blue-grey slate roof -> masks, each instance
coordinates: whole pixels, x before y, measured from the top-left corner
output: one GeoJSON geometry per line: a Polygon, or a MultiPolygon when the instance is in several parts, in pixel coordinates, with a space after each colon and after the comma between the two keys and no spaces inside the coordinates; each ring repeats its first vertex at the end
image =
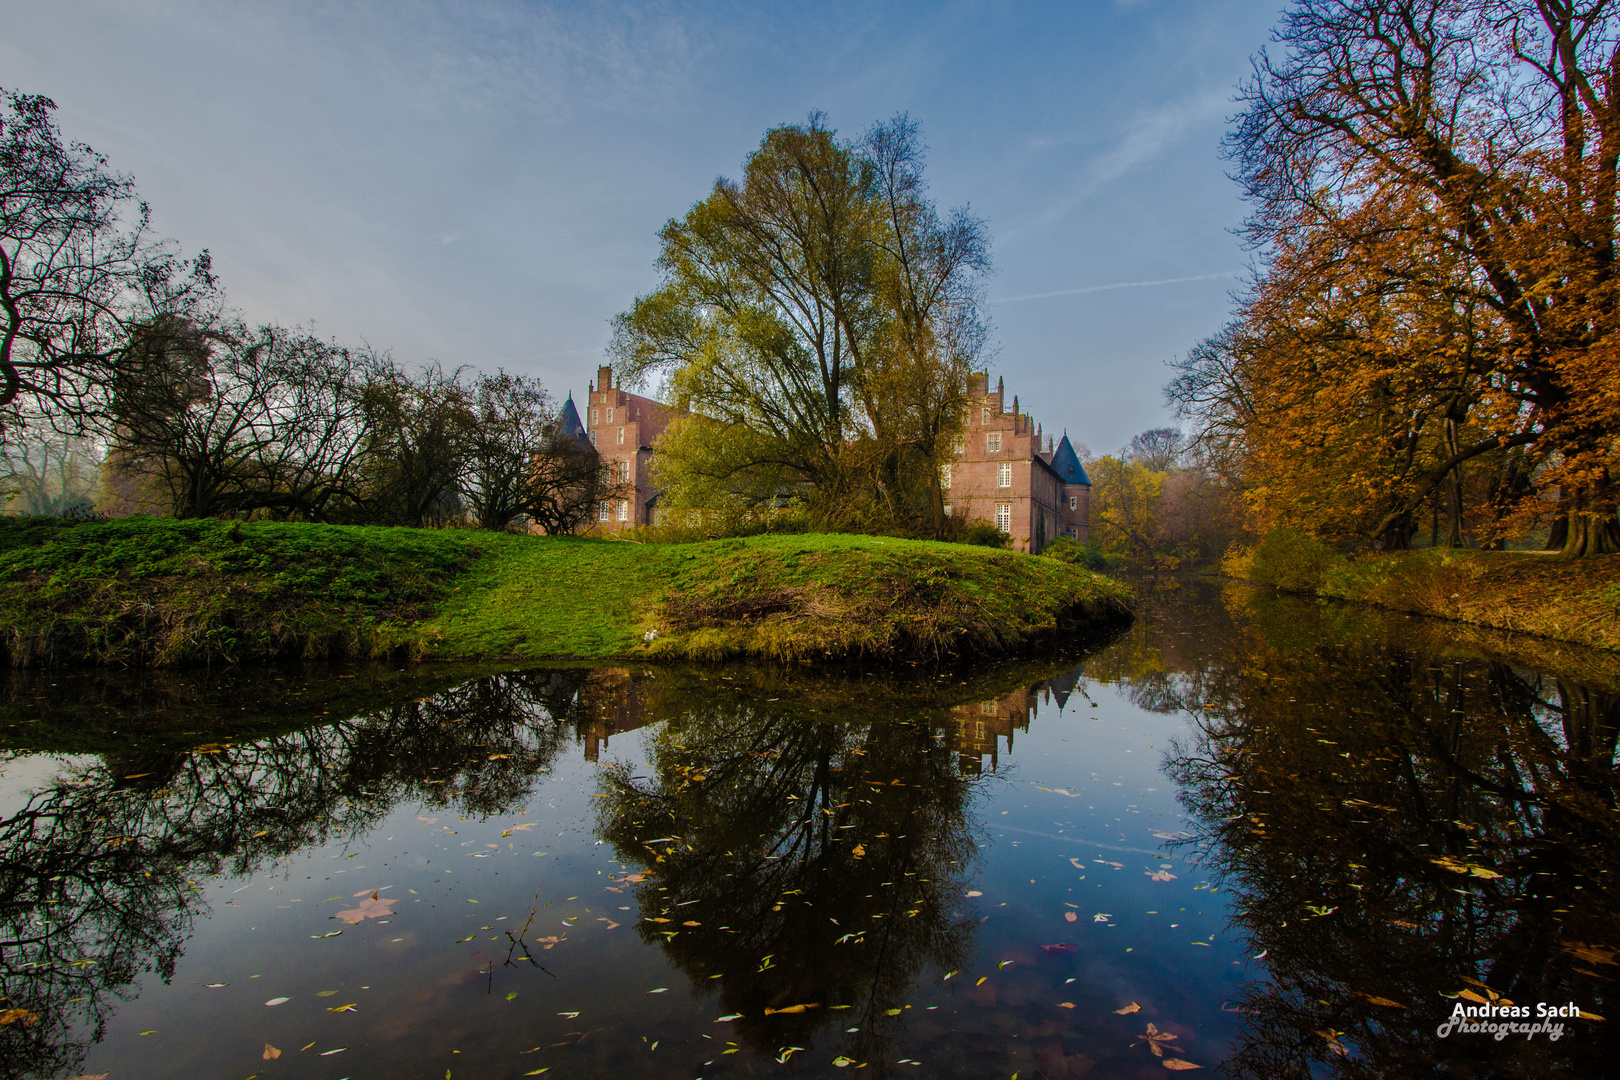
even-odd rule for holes
{"type": "Polygon", "coordinates": [[[563,433],[575,437],[586,446],[591,446],[588,434],[573,402],[570,393],[559,415],[563,433]]]}
{"type": "Polygon", "coordinates": [[[1054,451],[1051,467],[1066,484],[1083,484],[1089,486],[1090,481],[1073,448],[1066,433],[1054,451]]]}

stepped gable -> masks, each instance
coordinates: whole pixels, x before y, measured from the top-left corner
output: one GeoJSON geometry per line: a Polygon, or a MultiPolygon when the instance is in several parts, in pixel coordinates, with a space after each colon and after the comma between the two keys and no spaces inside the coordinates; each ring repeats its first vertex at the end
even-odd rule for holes
{"type": "Polygon", "coordinates": [[[1089,479],[1072,446],[1066,432],[1049,460],[1050,466],[1066,484],[1079,484],[1090,485],[1089,479]]]}

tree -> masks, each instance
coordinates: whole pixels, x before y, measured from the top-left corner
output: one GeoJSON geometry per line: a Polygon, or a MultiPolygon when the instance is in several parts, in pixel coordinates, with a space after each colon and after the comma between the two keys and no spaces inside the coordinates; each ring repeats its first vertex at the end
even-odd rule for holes
{"type": "Polygon", "coordinates": [[[481,528],[501,530],[524,517],[548,535],[572,533],[594,515],[600,500],[620,495],[624,486],[605,477],[597,451],[579,435],[564,430],[550,398],[537,380],[500,371],[477,379],[469,392],[470,421],[459,490],[472,518],[481,528]]]}
{"type": "Polygon", "coordinates": [[[1165,472],[1178,465],[1185,448],[1185,440],[1180,429],[1164,427],[1147,430],[1132,438],[1126,453],[1128,459],[1142,464],[1153,472],[1165,472]]]}
{"type": "Polygon", "coordinates": [[[707,199],[662,231],[662,286],[615,319],[613,355],[630,382],[661,374],[674,403],[734,432],[709,454],[692,439],[664,467],[681,463],[708,483],[777,500],[805,485],[817,515],[837,521],[861,495],[900,506],[917,491],[930,492],[937,525],[940,450],[961,420],[961,382],[985,342],[974,287],[989,261],[981,223],[960,210],[942,222],[925,196],[916,127],[905,116],[876,127],[859,143],[840,142],[817,113],[805,125],[774,128],[745,162],[743,182],[720,179],[707,199]]]}
{"type": "Polygon", "coordinates": [[[1091,526],[1096,543],[1105,553],[1129,559],[1156,572],[1163,565],[1173,568],[1177,560],[1167,549],[1162,532],[1162,500],[1166,474],[1153,471],[1140,462],[1108,455],[1091,463],[1088,471],[1093,483],[1091,498],[1091,526]]]}
{"type": "Polygon", "coordinates": [[[214,285],[207,253],[186,264],[167,245],[152,241],[146,205],[130,206],[136,197],[130,177],[108,171],[106,160],[81,143],[64,143],[52,121],[53,101],[42,96],[21,94],[0,88],[0,411],[22,401],[38,414],[79,419],[105,405],[103,393],[132,321],[211,303],[214,285]]]}
{"type": "MultiPolygon", "coordinates": [[[[1541,512],[1535,493],[1557,487],[1564,555],[1571,558],[1620,550],[1615,461],[1620,402],[1611,392],[1616,366],[1616,199],[1620,192],[1619,23],[1610,0],[1296,0],[1276,34],[1282,56],[1261,55],[1241,96],[1245,110],[1227,145],[1253,209],[1246,232],[1271,263],[1258,284],[1257,302],[1270,308],[1258,321],[1246,310],[1233,344],[1286,343],[1294,333],[1334,367],[1327,382],[1341,403],[1370,390],[1369,406],[1352,411],[1352,440],[1384,466],[1372,493],[1349,488],[1340,497],[1372,501],[1379,510],[1371,532],[1390,542],[1410,535],[1416,510],[1428,500],[1448,500],[1456,521],[1469,463],[1517,447],[1531,448],[1533,462],[1509,455],[1515,475],[1485,486],[1499,511],[1524,525],[1541,512]],[[1371,309],[1337,321],[1317,321],[1310,301],[1323,301],[1349,316],[1358,296],[1369,296],[1401,318],[1379,320],[1371,309]],[[1429,423],[1411,427],[1401,418],[1415,403],[1429,423]]],[[[1244,391],[1294,395],[1278,407],[1300,416],[1311,386],[1281,378],[1286,366],[1243,376],[1244,391]]],[[[1216,386],[1207,369],[1177,382],[1190,395],[1216,386]]],[[[1264,346],[1241,360],[1277,360],[1284,350],[1264,346]]],[[[1344,449],[1322,445],[1318,462],[1344,449]]]]}
{"type": "Polygon", "coordinates": [[[0,453],[4,458],[6,474],[0,481],[0,499],[9,500],[8,506],[17,513],[33,515],[52,515],[90,510],[97,480],[99,453],[90,439],[57,433],[36,417],[34,423],[21,428],[18,438],[0,445],[0,453]]]}
{"type": "Polygon", "coordinates": [[[413,375],[390,361],[379,368],[363,389],[361,408],[365,445],[356,517],[371,523],[421,526],[460,515],[461,508],[456,489],[473,427],[471,405],[458,373],[447,373],[435,363],[413,375]]]}
{"type": "Polygon", "coordinates": [[[323,520],[360,498],[361,470],[368,447],[365,411],[367,385],[392,369],[371,354],[357,354],[309,335],[270,326],[251,329],[236,322],[204,328],[177,316],[163,316],[137,328],[118,362],[111,385],[110,458],[115,473],[146,478],[168,495],[176,517],[216,516],[265,510],[281,516],[323,520]]]}

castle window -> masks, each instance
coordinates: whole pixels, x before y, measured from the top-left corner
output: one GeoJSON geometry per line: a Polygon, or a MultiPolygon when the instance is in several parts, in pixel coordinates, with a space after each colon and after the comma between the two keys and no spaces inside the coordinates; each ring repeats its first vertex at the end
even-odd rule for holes
{"type": "Polygon", "coordinates": [[[598,521],[609,521],[611,512],[610,505],[606,500],[599,503],[598,512],[598,521]]]}
{"type": "Polygon", "coordinates": [[[989,433],[986,438],[987,451],[993,453],[1001,451],[1001,433],[989,433]]]}
{"type": "Polygon", "coordinates": [[[993,701],[980,702],[981,713],[987,715],[994,715],[997,710],[997,701],[993,701]]]}
{"type": "Polygon", "coordinates": [[[952,449],[954,454],[960,455],[965,452],[965,438],[961,436],[954,437],[952,449]]]}
{"type": "Polygon", "coordinates": [[[591,423],[593,427],[597,425],[599,418],[599,411],[594,409],[591,412],[591,423]]]}
{"type": "Polygon", "coordinates": [[[945,502],[942,507],[943,515],[949,518],[953,513],[953,504],[949,502],[945,502]]]}
{"type": "Polygon", "coordinates": [[[950,490],[952,486],[952,478],[953,470],[951,464],[945,464],[940,467],[940,487],[945,490],[950,490]]]}
{"type": "Polygon", "coordinates": [[[981,416],[981,420],[982,424],[989,425],[991,412],[989,408],[986,407],[982,409],[981,416]]]}
{"type": "Polygon", "coordinates": [[[998,464],[998,487],[1009,488],[1012,486],[1012,462],[1002,462],[998,464]]]}
{"type": "Polygon", "coordinates": [[[618,478],[620,483],[628,483],[630,479],[630,463],[626,461],[619,463],[619,476],[618,478]]]}
{"type": "Polygon", "coordinates": [[[1069,509],[1072,511],[1076,511],[1078,507],[1078,498],[1074,495],[1069,495],[1069,509]]]}
{"type": "Polygon", "coordinates": [[[986,736],[986,730],[984,721],[976,721],[976,741],[983,742],[986,736]]]}
{"type": "Polygon", "coordinates": [[[995,510],[995,524],[997,529],[1003,533],[1010,534],[1011,526],[1012,507],[1010,503],[997,503],[995,510]]]}
{"type": "Polygon", "coordinates": [[[624,445],[624,428],[621,427],[617,429],[617,445],[624,445]]]}
{"type": "Polygon", "coordinates": [[[608,423],[613,423],[614,408],[610,407],[606,411],[606,419],[608,423]]]}
{"type": "Polygon", "coordinates": [[[628,510],[629,504],[628,500],[621,499],[617,501],[617,520],[622,522],[628,520],[628,510]]]}

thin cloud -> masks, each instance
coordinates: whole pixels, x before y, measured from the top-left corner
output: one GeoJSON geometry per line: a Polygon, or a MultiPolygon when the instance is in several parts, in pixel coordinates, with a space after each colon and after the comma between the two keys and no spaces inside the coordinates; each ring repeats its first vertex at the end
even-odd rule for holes
{"type": "Polygon", "coordinates": [[[1231,278],[1239,276],[1235,270],[1217,273],[1143,281],[1117,282],[1010,297],[992,299],[991,303],[1007,303],[1055,297],[1086,294],[1121,289],[1150,287],[1231,278]]]}

